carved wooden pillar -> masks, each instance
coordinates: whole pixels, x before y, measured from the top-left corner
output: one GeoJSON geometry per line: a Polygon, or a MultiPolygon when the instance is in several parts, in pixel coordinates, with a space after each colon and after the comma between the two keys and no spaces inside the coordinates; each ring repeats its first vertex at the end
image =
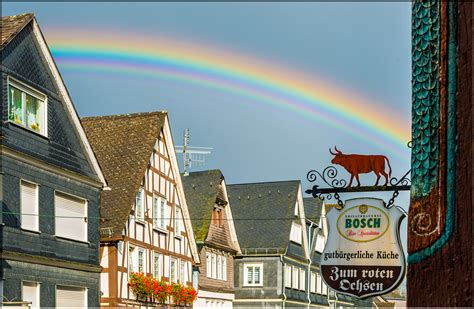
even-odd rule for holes
{"type": "Polygon", "coordinates": [[[408,226],[408,263],[407,286],[409,306],[473,306],[472,264],[473,238],[472,161],[473,157],[472,112],[473,97],[472,86],[472,28],[473,4],[468,2],[413,1],[412,9],[412,184],[408,226]]]}

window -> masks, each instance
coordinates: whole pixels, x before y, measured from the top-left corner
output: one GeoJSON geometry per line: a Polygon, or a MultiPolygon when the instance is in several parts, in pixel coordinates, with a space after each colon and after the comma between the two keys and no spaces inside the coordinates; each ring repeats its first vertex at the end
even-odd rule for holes
{"type": "Polygon", "coordinates": [[[311,271],[310,286],[310,292],[312,293],[316,293],[316,275],[315,273],[311,271]]]}
{"type": "Polygon", "coordinates": [[[316,252],[322,253],[324,249],[325,245],[325,237],[323,235],[319,234],[317,236],[316,246],[315,251],[316,249],[316,252]]]}
{"type": "Polygon", "coordinates": [[[263,270],[263,264],[244,264],[244,286],[262,286],[263,270]]]}
{"type": "Polygon", "coordinates": [[[218,226],[222,226],[223,224],[223,210],[220,208],[215,207],[213,211],[213,224],[218,226]]]}
{"type": "Polygon", "coordinates": [[[39,227],[38,195],[38,186],[29,182],[21,181],[21,195],[20,199],[21,203],[21,228],[34,231],[38,231],[39,227]]]}
{"type": "Polygon", "coordinates": [[[177,263],[176,259],[172,258],[171,257],[170,266],[170,278],[171,282],[177,282],[177,273],[176,275],[177,269],[177,263]]]}
{"type": "Polygon", "coordinates": [[[8,86],[9,90],[9,105],[8,120],[40,134],[45,135],[47,134],[46,115],[46,96],[21,83],[15,81],[10,78],[8,86]]]}
{"type": "Polygon", "coordinates": [[[165,227],[166,209],[166,200],[163,198],[161,198],[160,201],[160,222],[159,227],[163,229],[167,228],[165,227]]]}
{"type": "Polygon", "coordinates": [[[212,276],[212,268],[211,259],[211,255],[210,253],[206,253],[206,276],[209,278],[213,277],[212,276]]]}
{"type": "Polygon", "coordinates": [[[162,271],[161,258],[160,254],[154,252],[153,257],[153,277],[159,280],[161,280],[162,274],[161,276],[162,271]]]}
{"type": "Polygon", "coordinates": [[[31,304],[30,308],[40,308],[40,291],[39,284],[35,282],[23,282],[22,285],[22,297],[23,301],[31,302],[31,304]]]}
{"type": "Polygon", "coordinates": [[[299,289],[304,291],[306,288],[306,277],[305,270],[301,269],[300,269],[300,282],[299,289]]]}
{"type": "Polygon", "coordinates": [[[290,288],[292,287],[291,274],[292,276],[292,269],[290,265],[285,265],[285,287],[290,288]]]}
{"type": "Polygon", "coordinates": [[[68,307],[87,308],[87,290],[84,288],[75,287],[61,286],[56,286],[56,307],[68,307]]]}
{"type": "Polygon", "coordinates": [[[135,207],[136,212],[135,216],[137,220],[143,220],[144,216],[144,190],[142,186],[137,193],[136,196],[136,209],[135,207]]]}
{"type": "Polygon", "coordinates": [[[184,261],[180,259],[179,262],[179,282],[185,285],[185,263],[184,261]]]}
{"type": "Polygon", "coordinates": [[[87,205],[86,201],[63,193],[55,192],[55,234],[58,236],[70,239],[82,241],[88,241],[87,232],[87,205]]]}
{"type": "Polygon", "coordinates": [[[323,295],[327,295],[328,293],[328,288],[324,281],[322,281],[322,293],[323,295]]]}
{"type": "Polygon", "coordinates": [[[129,245],[128,256],[128,269],[129,273],[137,271],[135,265],[135,261],[134,257],[135,253],[136,252],[135,247],[129,245]]]}
{"type": "Polygon", "coordinates": [[[316,292],[318,294],[322,294],[322,281],[321,276],[319,272],[317,272],[316,275],[317,276],[316,281],[317,279],[316,292]]]}
{"type": "Polygon", "coordinates": [[[224,256],[222,258],[222,279],[225,281],[227,281],[227,258],[228,257],[224,256]]]}
{"type": "Polygon", "coordinates": [[[217,255],[217,279],[222,279],[222,257],[219,255],[217,255]]]}
{"type": "Polygon", "coordinates": [[[159,216],[160,211],[160,207],[159,209],[160,203],[160,198],[155,194],[154,193],[153,200],[152,210],[153,222],[153,227],[159,227],[159,222],[160,214],[159,216]]]}
{"type": "Polygon", "coordinates": [[[294,222],[293,223],[291,229],[290,236],[290,240],[299,244],[303,243],[302,242],[302,230],[301,225],[294,222]]]}
{"type": "Polygon", "coordinates": [[[218,211],[218,224],[219,226],[223,226],[223,211],[224,210],[220,209],[218,211]]]}
{"type": "Polygon", "coordinates": [[[138,250],[138,272],[145,272],[145,250],[140,248],[138,250]]]}
{"type": "Polygon", "coordinates": [[[211,254],[211,278],[216,278],[216,254],[212,253],[214,254],[211,254]]]}
{"type": "Polygon", "coordinates": [[[292,268],[293,272],[292,281],[292,288],[294,289],[298,289],[299,283],[299,270],[298,268],[293,266],[292,268]]]}
{"type": "Polygon", "coordinates": [[[176,207],[175,212],[175,218],[174,222],[175,236],[179,236],[180,232],[180,231],[181,213],[179,208],[176,207]]]}

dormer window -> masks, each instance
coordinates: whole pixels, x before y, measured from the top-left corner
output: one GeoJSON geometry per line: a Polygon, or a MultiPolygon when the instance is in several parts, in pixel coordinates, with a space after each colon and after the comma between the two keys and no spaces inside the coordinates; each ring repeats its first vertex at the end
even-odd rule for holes
{"type": "Polygon", "coordinates": [[[9,78],[8,81],[8,108],[8,119],[9,121],[45,136],[47,135],[46,96],[18,81],[9,78]]]}

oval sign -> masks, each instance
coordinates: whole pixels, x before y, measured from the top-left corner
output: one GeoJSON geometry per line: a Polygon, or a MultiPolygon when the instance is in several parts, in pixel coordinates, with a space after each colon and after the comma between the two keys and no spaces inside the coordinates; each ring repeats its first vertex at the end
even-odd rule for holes
{"type": "Polygon", "coordinates": [[[348,240],[356,242],[367,242],[375,240],[383,236],[390,225],[389,217],[384,211],[376,207],[363,204],[346,210],[340,214],[337,220],[337,228],[340,235],[348,240]]]}

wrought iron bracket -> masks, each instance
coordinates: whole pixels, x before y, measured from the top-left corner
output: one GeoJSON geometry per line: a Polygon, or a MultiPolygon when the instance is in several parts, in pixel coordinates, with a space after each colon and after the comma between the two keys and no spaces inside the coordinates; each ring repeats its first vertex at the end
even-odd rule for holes
{"type": "Polygon", "coordinates": [[[320,188],[320,186],[315,184],[312,188],[305,191],[307,194],[311,194],[314,198],[318,198],[322,200],[330,200],[334,197],[337,201],[338,207],[343,208],[343,203],[340,199],[339,193],[377,192],[380,191],[392,191],[394,192],[386,207],[390,208],[393,204],[395,199],[399,194],[399,191],[409,191],[411,186],[411,180],[409,176],[411,169],[409,170],[399,179],[395,177],[390,178],[386,186],[365,186],[347,187],[347,180],[337,178],[338,171],[336,167],[332,166],[327,166],[322,173],[315,170],[310,170],[307,175],[308,182],[312,182],[319,181],[326,185],[327,187],[320,188]]]}

